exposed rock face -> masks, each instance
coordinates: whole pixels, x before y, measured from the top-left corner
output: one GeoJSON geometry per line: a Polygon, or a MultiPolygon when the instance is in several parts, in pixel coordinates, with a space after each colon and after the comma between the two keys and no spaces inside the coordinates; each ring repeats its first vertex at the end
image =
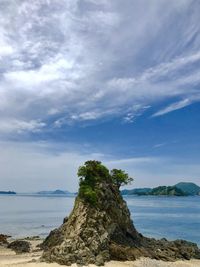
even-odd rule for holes
{"type": "Polygon", "coordinates": [[[109,244],[111,239],[116,239],[123,244],[135,243],[139,242],[140,238],[130,219],[130,214],[125,202],[123,200],[121,196],[113,185],[103,183],[98,185],[99,191],[98,203],[94,206],[87,203],[78,197],[76,199],[74,208],[68,219],[65,218],[64,223],[60,228],[53,231],[51,233],[44,243],[45,252],[43,258],[63,264],[80,263],[84,264],[91,263],[97,263],[102,264],[110,259],[109,244]],[[134,240],[130,236],[134,236],[134,240]]]}
{"type": "Polygon", "coordinates": [[[157,240],[144,237],[137,232],[130,217],[130,213],[125,202],[121,196],[118,187],[111,182],[107,181],[103,181],[95,185],[95,189],[98,195],[97,202],[94,206],[78,196],[76,199],[74,208],[69,217],[64,219],[63,225],[59,228],[51,232],[43,244],[44,251],[42,260],[49,262],[55,262],[66,265],[70,265],[74,263],[85,265],[92,263],[99,265],[103,265],[105,261],[114,260],[134,260],[142,255],[156,259],[168,260],[172,261],[180,259],[200,258],[200,251],[196,244],[184,241],[178,241],[170,242],[165,239],[157,240]]]}

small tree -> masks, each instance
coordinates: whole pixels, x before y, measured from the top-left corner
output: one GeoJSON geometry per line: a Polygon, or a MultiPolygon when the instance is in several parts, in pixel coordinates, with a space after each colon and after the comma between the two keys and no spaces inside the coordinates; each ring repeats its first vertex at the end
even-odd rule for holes
{"type": "Polygon", "coordinates": [[[79,166],[78,175],[79,179],[80,177],[79,184],[80,184],[79,195],[82,198],[88,201],[89,203],[94,204],[97,202],[97,194],[95,190],[95,186],[97,182],[100,182],[104,180],[110,179],[110,177],[109,170],[103,165],[102,165],[100,161],[90,160],[91,161],[86,161],[84,165],[80,167],[79,166]]]}
{"type": "Polygon", "coordinates": [[[78,177],[80,178],[79,182],[80,186],[79,191],[79,196],[90,203],[95,205],[98,199],[97,200],[98,191],[96,188],[96,184],[100,182],[107,181],[107,182],[115,184],[119,189],[121,185],[125,185],[133,181],[133,178],[129,177],[128,174],[123,171],[119,169],[113,169],[109,174],[109,170],[99,161],[91,160],[90,161],[86,161],[84,165],[80,167],[79,168],[78,173],[78,177]]]}
{"type": "Polygon", "coordinates": [[[93,187],[94,186],[96,182],[103,180],[109,179],[109,171],[100,161],[90,160],[91,161],[86,161],[84,165],[78,168],[78,177],[80,177],[80,181],[84,180],[85,182],[93,187]]]}
{"type": "Polygon", "coordinates": [[[124,171],[120,169],[113,169],[110,174],[113,182],[119,189],[120,187],[121,186],[126,185],[132,182],[133,180],[133,178],[132,177],[128,177],[130,176],[124,171]]]}

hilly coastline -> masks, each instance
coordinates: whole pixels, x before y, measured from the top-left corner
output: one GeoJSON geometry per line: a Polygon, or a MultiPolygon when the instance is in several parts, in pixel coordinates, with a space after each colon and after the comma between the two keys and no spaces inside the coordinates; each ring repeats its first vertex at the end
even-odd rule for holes
{"type": "Polygon", "coordinates": [[[181,182],[175,185],[175,186],[181,190],[185,193],[189,195],[200,195],[200,186],[199,186],[194,183],[181,182]]]}
{"type": "MultiPolygon", "coordinates": [[[[127,189],[121,190],[121,194],[123,195],[127,195],[152,196],[200,196],[200,186],[196,185],[195,183],[189,182],[181,182],[171,186],[160,186],[152,188],[148,188],[148,187],[141,188],[127,189]]],[[[66,190],[57,189],[55,190],[45,190],[34,193],[34,194],[41,195],[58,195],[56,196],[63,195],[72,196],[77,195],[77,193],[66,190]]],[[[18,194],[17,192],[13,191],[0,191],[0,195],[14,195],[18,194]]]]}
{"type": "Polygon", "coordinates": [[[0,195],[16,195],[16,192],[12,191],[0,191],[0,195]]]}
{"type": "Polygon", "coordinates": [[[41,191],[34,193],[28,193],[26,192],[22,193],[18,193],[14,191],[0,191],[0,195],[17,195],[15,194],[22,195],[31,195],[35,194],[43,196],[46,195],[57,195],[57,196],[61,195],[72,196],[76,195],[76,193],[70,192],[66,190],[62,190],[58,189],[57,190],[51,191],[46,191],[48,190],[41,191]]]}
{"type": "Polygon", "coordinates": [[[129,190],[122,190],[121,193],[123,195],[134,195],[147,196],[149,195],[156,196],[199,196],[200,194],[200,187],[197,185],[193,183],[187,182],[181,182],[173,186],[160,186],[153,188],[137,188],[129,190]]]}

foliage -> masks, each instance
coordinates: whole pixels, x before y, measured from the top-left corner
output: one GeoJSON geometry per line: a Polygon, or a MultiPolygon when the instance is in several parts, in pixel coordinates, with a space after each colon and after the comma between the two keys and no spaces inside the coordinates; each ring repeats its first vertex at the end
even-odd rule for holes
{"type": "Polygon", "coordinates": [[[95,205],[97,201],[97,196],[98,192],[96,186],[96,184],[100,182],[105,181],[112,183],[118,187],[118,188],[122,185],[124,185],[129,183],[134,180],[130,176],[129,178],[128,174],[121,170],[113,169],[109,174],[109,170],[99,161],[91,160],[90,161],[86,161],[85,164],[78,169],[78,176],[80,179],[79,183],[80,187],[79,192],[79,196],[87,201],[92,204],[95,205]]]}
{"type": "Polygon", "coordinates": [[[78,173],[78,177],[80,177],[80,183],[79,196],[84,199],[90,203],[94,205],[97,201],[97,192],[95,191],[95,187],[96,183],[105,180],[109,179],[109,170],[103,165],[102,165],[100,161],[90,160],[92,161],[86,161],[84,165],[80,167],[79,168],[78,173]]]}
{"type": "Polygon", "coordinates": [[[96,182],[109,179],[109,170],[103,165],[102,165],[100,161],[91,160],[85,162],[84,166],[79,167],[78,174],[78,178],[79,176],[82,180],[83,178],[85,182],[92,187],[96,184],[96,182]]]}
{"type": "Polygon", "coordinates": [[[133,178],[132,177],[128,177],[130,176],[122,170],[120,169],[115,169],[111,170],[111,177],[114,184],[117,185],[118,188],[123,185],[126,185],[132,182],[133,180],[133,178]]]}
{"type": "Polygon", "coordinates": [[[91,186],[83,184],[81,184],[79,192],[79,196],[84,199],[88,202],[94,205],[95,203],[96,205],[97,199],[97,195],[95,191],[96,190],[93,190],[91,186]]]}

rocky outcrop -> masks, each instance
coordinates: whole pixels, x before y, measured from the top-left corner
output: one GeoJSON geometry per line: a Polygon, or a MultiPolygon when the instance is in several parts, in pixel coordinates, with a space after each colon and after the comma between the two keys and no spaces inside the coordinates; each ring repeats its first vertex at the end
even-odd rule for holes
{"type": "Polygon", "coordinates": [[[7,235],[1,234],[0,235],[0,246],[8,247],[6,246],[9,244],[7,239],[10,237],[12,237],[7,235]]]}
{"type": "Polygon", "coordinates": [[[64,219],[63,225],[51,232],[44,242],[43,245],[44,252],[42,257],[42,261],[55,262],[66,265],[70,265],[74,263],[85,265],[92,263],[99,265],[103,265],[106,261],[113,260],[134,260],[142,256],[169,261],[173,261],[180,259],[200,258],[200,251],[196,244],[184,241],[178,241],[170,242],[165,239],[159,240],[144,237],[137,232],[131,219],[127,205],[120,194],[119,188],[114,184],[111,179],[99,179],[92,188],[97,195],[97,201],[92,204],[78,195],[75,201],[74,207],[69,217],[64,219]]]}
{"type": "Polygon", "coordinates": [[[16,240],[12,242],[8,245],[8,248],[12,249],[14,251],[18,254],[25,253],[29,253],[31,250],[31,246],[30,242],[22,240],[16,240]]]}

